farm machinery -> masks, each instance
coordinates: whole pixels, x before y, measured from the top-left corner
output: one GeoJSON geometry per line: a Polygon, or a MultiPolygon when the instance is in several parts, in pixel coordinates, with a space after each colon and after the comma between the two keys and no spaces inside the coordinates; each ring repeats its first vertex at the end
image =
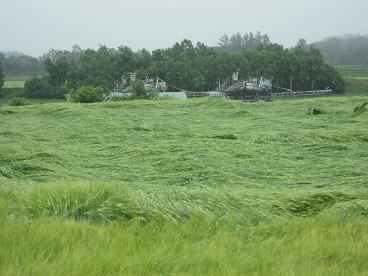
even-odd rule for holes
{"type": "Polygon", "coordinates": [[[250,76],[248,80],[239,80],[239,71],[237,71],[232,74],[232,78],[231,82],[227,81],[223,84],[219,83],[218,90],[224,92],[227,98],[238,100],[243,100],[254,101],[262,99],[265,100],[271,100],[272,81],[267,79],[261,78],[251,78],[250,76]]]}
{"type": "MultiPolygon", "coordinates": [[[[190,98],[195,97],[224,97],[230,99],[245,101],[251,101],[264,100],[268,101],[276,97],[308,96],[319,96],[328,94],[333,91],[328,88],[322,90],[300,91],[294,91],[291,89],[274,86],[270,79],[249,77],[248,79],[239,79],[239,70],[233,72],[231,79],[230,77],[222,83],[219,80],[217,89],[214,91],[191,91],[179,88],[175,86],[167,84],[164,80],[157,78],[146,77],[143,83],[146,89],[153,91],[160,92],[171,93],[167,91],[169,87],[175,91],[180,91],[184,93],[186,97],[190,98]],[[277,91],[272,91],[273,87],[277,91]]],[[[124,79],[120,82],[116,80],[114,87],[114,91],[111,92],[107,98],[111,99],[115,97],[124,97],[132,93],[132,83],[136,81],[136,73],[131,73],[129,78],[124,79]]]]}
{"type": "MultiPolygon", "coordinates": [[[[119,82],[120,81],[115,81],[114,86],[114,92],[121,93],[130,93],[132,89],[132,88],[131,84],[137,80],[136,75],[135,73],[130,73],[130,75],[128,79],[124,79],[124,78],[119,82]]],[[[156,78],[146,77],[143,83],[146,89],[148,89],[152,91],[163,92],[167,90],[167,83],[159,78],[156,78]]]]}

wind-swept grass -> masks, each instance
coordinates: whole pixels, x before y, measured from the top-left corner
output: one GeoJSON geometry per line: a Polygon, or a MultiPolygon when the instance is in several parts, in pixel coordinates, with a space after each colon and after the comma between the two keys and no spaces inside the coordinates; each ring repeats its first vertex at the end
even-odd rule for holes
{"type": "Polygon", "coordinates": [[[54,274],[189,275],[217,274],[336,275],[367,274],[367,220],[368,211],[368,158],[366,151],[368,141],[367,112],[358,112],[368,97],[340,97],[309,99],[277,100],[270,102],[246,103],[216,99],[115,102],[92,104],[53,103],[0,107],[0,275],[54,274]]]}
{"type": "Polygon", "coordinates": [[[289,220],[282,219],[260,224],[255,227],[240,227],[228,221],[224,222],[201,220],[189,221],[183,224],[156,222],[145,224],[135,220],[127,223],[118,223],[101,226],[67,220],[45,218],[37,220],[13,220],[1,222],[0,243],[0,255],[0,275],[52,274],[57,275],[102,275],[109,274],[132,275],[160,275],[164,274],[199,275],[310,275],[365,275],[368,268],[367,257],[368,236],[366,231],[368,224],[366,220],[358,218],[347,220],[336,217],[320,217],[309,220],[301,218],[289,220]]]}

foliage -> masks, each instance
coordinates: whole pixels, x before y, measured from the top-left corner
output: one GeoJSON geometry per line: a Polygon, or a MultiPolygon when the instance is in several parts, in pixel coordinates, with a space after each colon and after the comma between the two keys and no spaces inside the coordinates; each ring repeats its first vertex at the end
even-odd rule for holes
{"type": "Polygon", "coordinates": [[[1,62],[0,63],[0,93],[1,91],[1,90],[4,84],[5,78],[5,76],[3,72],[3,66],[1,62]]]}
{"type": "Polygon", "coordinates": [[[105,92],[103,88],[99,87],[87,86],[82,86],[82,87],[75,89],[71,89],[69,93],[69,94],[71,101],[79,103],[88,103],[99,102],[103,101],[105,92]]]}
{"type": "Polygon", "coordinates": [[[61,99],[65,97],[65,95],[66,91],[64,87],[55,86],[51,84],[50,83],[48,78],[46,77],[36,77],[35,75],[35,77],[25,83],[24,92],[25,97],[29,98],[48,99],[61,99]]]}
{"type": "Polygon", "coordinates": [[[255,34],[251,33],[253,32],[242,34],[238,32],[238,33],[231,35],[230,37],[226,34],[221,37],[218,43],[218,48],[223,51],[232,52],[239,52],[243,49],[249,49],[256,48],[260,45],[265,45],[270,44],[270,40],[267,34],[260,34],[262,33],[258,32],[255,34]]]}
{"type": "Polygon", "coordinates": [[[41,59],[29,56],[22,53],[10,53],[4,52],[6,53],[0,53],[0,63],[2,63],[4,67],[4,72],[8,75],[27,75],[40,74],[44,73],[43,65],[41,59]]]}
{"type": "Polygon", "coordinates": [[[44,61],[45,68],[48,73],[49,77],[48,79],[50,84],[54,85],[55,86],[64,86],[68,76],[70,64],[64,56],[61,55],[57,57],[56,56],[55,60],[51,60],[51,58],[46,58],[44,61]]]}
{"type": "Polygon", "coordinates": [[[12,100],[11,101],[9,104],[9,106],[25,106],[26,104],[26,102],[24,98],[18,97],[16,98],[15,98],[12,100]]]}
{"type": "Polygon", "coordinates": [[[12,88],[4,87],[0,92],[0,98],[3,99],[12,99],[18,97],[24,97],[24,89],[22,88],[12,88]]]}
{"type": "Polygon", "coordinates": [[[122,46],[117,49],[108,48],[102,45],[98,50],[87,49],[74,52],[56,51],[44,57],[46,69],[49,75],[51,85],[66,85],[70,88],[77,88],[81,86],[100,86],[106,89],[112,89],[116,81],[120,81],[122,77],[126,78],[130,72],[137,72],[138,79],[143,79],[147,76],[159,77],[176,88],[195,91],[214,90],[218,85],[218,81],[226,81],[234,70],[240,69],[241,78],[256,77],[264,77],[272,79],[276,87],[290,88],[291,81],[294,90],[324,89],[329,86],[336,92],[342,92],[344,88],[344,81],[336,70],[325,63],[319,51],[311,47],[306,47],[302,44],[292,49],[285,49],[280,45],[270,43],[268,37],[260,34],[243,36],[238,34],[229,39],[230,46],[223,47],[236,47],[237,50],[221,51],[217,48],[212,48],[200,43],[194,46],[190,40],[184,40],[170,48],[162,50],[156,50],[151,53],[145,49],[135,52],[129,48],[122,46]]]}
{"type": "Polygon", "coordinates": [[[158,97],[157,93],[156,93],[153,91],[146,89],[143,82],[141,81],[135,81],[132,85],[132,94],[131,98],[134,99],[157,99],[158,97]]]}

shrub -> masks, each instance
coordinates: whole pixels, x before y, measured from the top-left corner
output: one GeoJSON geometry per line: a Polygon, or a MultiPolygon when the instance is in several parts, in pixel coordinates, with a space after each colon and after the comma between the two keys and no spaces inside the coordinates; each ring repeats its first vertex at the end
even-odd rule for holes
{"type": "Polygon", "coordinates": [[[133,83],[132,88],[132,94],[131,98],[134,99],[157,99],[158,97],[158,93],[155,92],[145,88],[144,84],[140,81],[137,81],[133,83]]]}
{"type": "Polygon", "coordinates": [[[35,77],[25,83],[24,93],[27,98],[49,99],[61,99],[65,97],[65,88],[51,85],[50,84],[47,77],[35,77]]]}
{"type": "Polygon", "coordinates": [[[24,98],[18,97],[16,98],[14,98],[9,104],[9,106],[25,106],[26,104],[26,102],[24,98]]]}
{"type": "Polygon", "coordinates": [[[105,92],[103,88],[99,87],[87,86],[82,86],[82,87],[75,89],[71,89],[69,95],[71,101],[81,103],[85,103],[100,102],[104,100],[104,96],[105,92]]]}

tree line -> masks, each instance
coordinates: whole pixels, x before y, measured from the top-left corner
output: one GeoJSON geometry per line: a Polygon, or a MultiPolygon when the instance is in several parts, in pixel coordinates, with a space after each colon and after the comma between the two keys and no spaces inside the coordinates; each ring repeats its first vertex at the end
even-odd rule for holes
{"type": "Polygon", "coordinates": [[[110,91],[114,86],[114,82],[128,76],[132,72],[136,72],[138,78],[143,79],[147,76],[154,77],[159,77],[167,82],[171,86],[187,90],[196,91],[214,90],[217,86],[219,81],[223,81],[229,77],[233,71],[240,69],[240,74],[243,78],[254,77],[264,77],[272,80],[274,86],[288,88],[292,85],[293,90],[324,89],[328,87],[339,93],[344,90],[344,82],[342,78],[334,68],[326,63],[318,50],[312,47],[295,46],[295,48],[287,49],[280,45],[272,43],[262,43],[254,48],[245,48],[238,52],[219,51],[217,47],[209,47],[202,43],[193,44],[190,40],[183,40],[172,47],[151,52],[147,50],[134,51],[128,47],[122,46],[116,49],[101,46],[96,50],[91,49],[83,50],[76,45],[72,51],[51,51],[43,57],[43,61],[47,76],[27,83],[26,88],[38,89],[38,91],[54,91],[46,96],[53,97],[57,94],[65,93],[67,89],[73,89],[83,86],[98,86],[110,91]],[[40,88],[47,85],[46,89],[40,88]]]}
{"type": "Polygon", "coordinates": [[[11,76],[20,75],[27,75],[40,74],[45,73],[42,58],[38,58],[23,54],[24,53],[12,52],[7,52],[1,53],[0,51],[0,62],[3,66],[3,70],[5,75],[11,76]]]}
{"type": "MultiPolygon", "coordinates": [[[[346,35],[326,38],[321,41],[309,44],[302,38],[298,43],[299,46],[312,47],[320,50],[323,57],[329,64],[336,65],[364,65],[368,64],[368,35],[346,35]]],[[[78,62],[82,49],[75,44],[72,51],[60,51],[52,50],[40,57],[34,57],[17,52],[0,52],[0,62],[3,66],[3,70],[4,74],[9,76],[20,75],[32,75],[36,74],[40,75],[47,73],[44,64],[46,58],[64,55],[67,59],[71,59],[75,62],[78,62]]],[[[241,34],[240,32],[230,35],[224,34],[219,40],[216,47],[212,47],[216,50],[223,52],[240,54],[245,49],[254,49],[261,45],[267,45],[272,44],[268,35],[259,32],[251,33],[253,32],[241,34]]],[[[148,54],[142,49],[145,62],[149,62],[149,54],[152,58],[153,53],[148,54]]],[[[122,51],[121,47],[115,51],[122,51]]],[[[129,52],[129,48],[124,50],[129,52]]],[[[133,55],[128,52],[127,55],[133,55]]]]}

